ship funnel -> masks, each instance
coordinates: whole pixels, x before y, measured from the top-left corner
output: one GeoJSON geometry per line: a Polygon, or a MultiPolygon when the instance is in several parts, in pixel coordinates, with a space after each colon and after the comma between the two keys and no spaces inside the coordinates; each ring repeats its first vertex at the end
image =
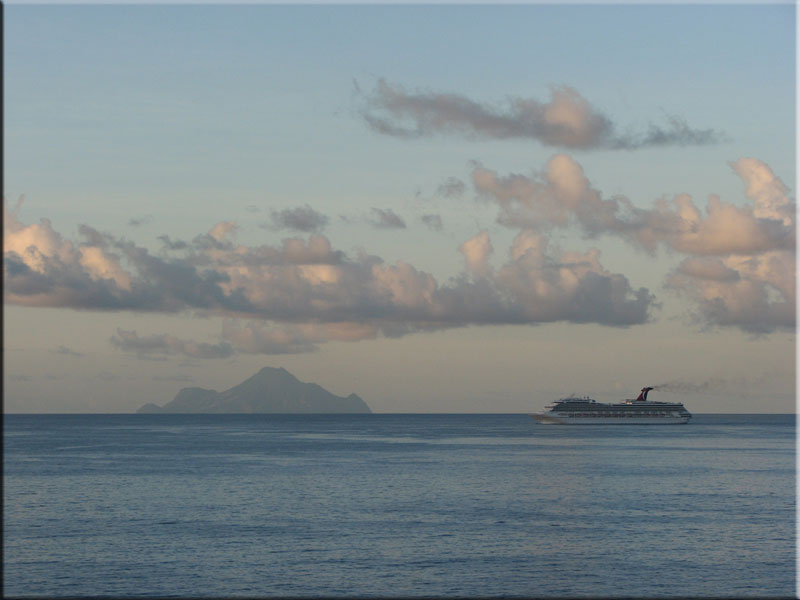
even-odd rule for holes
{"type": "Polygon", "coordinates": [[[653,389],[655,388],[652,387],[644,387],[637,398],[636,401],[646,401],[647,399],[648,392],[653,389]]]}

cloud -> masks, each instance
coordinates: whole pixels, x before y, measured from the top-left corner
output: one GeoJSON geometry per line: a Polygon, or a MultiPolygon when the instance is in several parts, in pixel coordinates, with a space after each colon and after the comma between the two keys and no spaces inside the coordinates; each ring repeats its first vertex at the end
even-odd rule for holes
{"type": "Polygon", "coordinates": [[[515,174],[502,176],[478,164],[472,170],[473,185],[480,195],[497,203],[499,208],[498,223],[515,228],[540,228],[576,226],[589,238],[610,233],[652,253],[661,244],[682,253],[702,255],[748,254],[776,250],[793,250],[795,242],[794,202],[785,195],[785,188],[764,163],[752,159],[734,164],[734,170],[748,180],[758,177],[759,184],[748,184],[749,194],[755,205],[742,207],[723,202],[716,196],[709,197],[704,216],[688,194],[680,194],[669,201],[661,198],[651,209],[640,209],[625,197],[604,198],[600,191],[592,187],[581,166],[569,155],[558,154],[550,159],[540,173],[530,176],[515,174]]]}
{"type": "Polygon", "coordinates": [[[556,155],[550,159],[541,172],[531,177],[517,174],[502,176],[480,165],[475,165],[472,172],[473,185],[478,193],[498,205],[497,222],[511,228],[546,230],[554,228],[577,227],[588,239],[610,234],[654,255],[659,246],[685,255],[685,259],[667,279],[667,287],[689,298],[694,303],[693,318],[704,326],[734,326],[751,333],[762,334],[777,330],[792,330],[795,326],[796,243],[795,202],[788,194],[788,188],[764,162],[751,158],[744,158],[729,164],[741,179],[750,204],[740,205],[725,202],[715,195],[710,195],[703,213],[688,194],[680,194],[671,199],[661,198],[649,209],[637,208],[625,197],[606,198],[592,186],[578,163],[568,155],[556,155]]]}
{"type": "Polygon", "coordinates": [[[266,273],[265,265],[314,265],[310,269],[324,270],[322,264],[334,264],[340,260],[340,253],[334,252],[325,238],[313,235],[307,242],[295,238],[284,240],[282,248],[234,246],[224,238],[235,229],[234,224],[224,223],[185,246],[190,254],[183,258],[151,255],[147,249],[84,226],[82,230],[89,239],[82,244],[64,240],[45,219],[38,225],[25,226],[8,212],[5,221],[4,250],[4,290],[6,301],[15,304],[97,310],[129,310],[170,313],[186,310],[259,312],[257,298],[248,299],[230,282],[232,278],[239,281],[266,273]]]}
{"type": "Polygon", "coordinates": [[[615,326],[624,326],[646,322],[652,310],[658,306],[653,295],[645,288],[634,289],[623,275],[610,273],[600,265],[600,251],[593,248],[585,253],[573,252],[548,253],[548,239],[541,234],[530,230],[523,230],[516,237],[510,251],[510,260],[491,276],[496,287],[524,307],[526,318],[543,322],[561,320],[576,322],[592,322],[615,326]]]}
{"type": "Polygon", "coordinates": [[[493,251],[489,236],[486,230],[476,236],[465,242],[459,247],[459,251],[464,255],[466,263],[467,270],[474,275],[481,276],[485,276],[489,274],[491,270],[488,260],[493,251]]]}
{"type": "Polygon", "coordinates": [[[549,103],[530,98],[509,98],[502,107],[481,104],[462,95],[447,93],[418,92],[411,93],[380,78],[372,93],[368,95],[359,94],[365,104],[359,113],[367,125],[378,133],[403,138],[416,138],[437,135],[454,135],[474,139],[528,139],[549,146],[571,149],[609,149],[626,150],[671,145],[706,145],[720,142],[724,137],[712,129],[701,130],[693,129],[681,117],[669,117],[665,126],[650,124],[646,132],[622,135],[615,134],[615,125],[610,118],[594,107],[574,88],[567,86],[552,87],[549,103]]]}
{"type": "Polygon", "coordinates": [[[209,231],[208,235],[220,243],[224,242],[228,237],[236,232],[240,228],[235,222],[220,222],[209,231]]]}
{"type": "Polygon", "coordinates": [[[443,222],[441,216],[437,214],[425,214],[420,217],[421,222],[431,229],[435,231],[442,231],[443,227],[443,222]]]}
{"type": "Polygon", "coordinates": [[[734,326],[754,335],[762,335],[777,331],[794,331],[796,326],[795,201],[787,196],[788,189],[763,162],[752,159],[743,159],[731,165],[745,184],[745,193],[754,206],[741,208],[726,206],[715,197],[710,200],[705,221],[700,221],[687,243],[675,247],[684,253],[698,255],[687,257],[667,279],[668,287],[691,298],[695,304],[694,318],[705,326],[734,326]],[[713,249],[715,256],[701,256],[710,254],[713,249]]]}
{"type": "Polygon", "coordinates": [[[188,248],[190,246],[185,242],[180,240],[172,241],[168,235],[163,235],[156,238],[161,241],[165,248],[170,251],[181,250],[188,248]]]}
{"type": "Polygon", "coordinates": [[[406,224],[404,220],[390,209],[386,209],[372,208],[369,221],[374,227],[384,229],[399,229],[406,228],[406,224]]]}
{"type": "Polygon", "coordinates": [[[509,260],[496,269],[491,263],[493,247],[486,231],[460,245],[467,269],[462,274],[444,284],[404,260],[391,264],[361,250],[354,258],[334,249],[324,235],[285,239],[280,245],[246,246],[231,240],[238,226],[225,220],[189,243],[176,244],[163,235],[164,245],[157,256],[133,242],[81,225],[79,241],[66,240],[45,220],[33,225],[23,224],[14,213],[6,213],[4,241],[4,296],[9,304],[70,308],[84,310],[182,313],[250,320],[246,326],[231,322],[223,327],[223,339],[216,344],[200,343],[165,334],[141,336],[135,331],[117,330],[110,342],[117,348],[151,360],[173,355],[195,358],[225,358],[236,352],[271,353],[312,351],[319,343],[406,335],[410,333],[478,324],[531,324],[559,321],[625,326],[646,322],[657,305],[649,290],[633,288],[623,275],[607,272],[600,263],[598,250],[581,253],[551,252],[543,233],[522,229],[509,252],[509,260]]]}
{"type": "Polygon", "coordinates": [[[784,225],[793,227],[795,222],[796,208],[795,204],[788,196],[789,189],[774,173],[770,167],[758,159],[750,158],[742,158],[737,161],[729,163],[745,184],[745,195],[755,203],[753,213],[756,218],[779,221],[784,225]]]}
{"type": "Polygon", "coordinates": [[[132,227],[137,227],[145,225],[153,222],[155,218],[151,215],[146,215],[142,217],[134,218],[129,219],[127,224],[132,227]]]}
{"type": "Polygon", "coordinates": [[[183,382],[187,383],[194,382],[196,378],[186,375],[182,375],[178,374],[176,375],[170,375],[164,376],[156,375],[151,378],[155,381],[172,382],[183,382]]]}
{"type": "Polygon", "coordinates": [[[222,338],[231,343],[236,350],[243,353],[258,354],[286,354],[312,352],[318,350],[318,344],[330,341],[345,341],[352,342],[377,338],[381,328],[374,323],[349,322],[327,323],[306,323],[278,325],[261,323],[252,321],[244,325],[232,320],[224,320],[222,338]]]}
{"type": "Polygon", "coordinates": [[[192,358],[207,359],[227,358],[235,353],[228,343],[213,344],[203,343],[187,340],[183,340],[169,334],[153,335],[141,338],[136,331],[129,331],[118,328],[117,333],[110,338],[111,344],[118,349],[128,352],[133,352],[140,356],[146,356],[154,354],[173,355],[179,355],[192,358]]]}
{"type": "Polygon", "coordinates": [[[56,349],[50,351],[53,353],[71,356],[81,357],[85,355],[63,345],[59,345],[56,349]]]}
{"type": "Polygon", "coordinates": [[[686,258],[667,279],[667,286],[678,293],[684,294],[694,301],[695,307],[693,318],[698,322],[707,326],[735,326],[747,332],[757,335],[770,333],[777,330],[794,331],[796,324],[796,295],[795,291],[796,261],[794,253],[785,252],[770,252],[758,255],[734,255],[722,258],[686,258]]]}
{"type": "Polygon", "coordinates": [[[447,198],[455,198],[460,197],[466,192],[466,184],[458,178],[451,177],[437,187],[436,192],[437,195],[447,198]]]}
{"type": "Polygon", "coordinates": [[[420,331],[479,324],[530,324],[555,321],[594,322],[612,326],[626,326],[646,322],[656,305],[654,296],[644,288],[634,290],[624,276],[607,272],[599,262],[599,251],[594,249],[585,254],[567,252],[549,255],[545,237],[530,231],[519,233],[510,251],[510,260],[498,270],[488,264],[493,250],[488,234],[485,230],[459,247],[466,260],[467,271],[450,286],[439,286],[433,277],[401,261],[394,265],[372,263],[369,287],[374,296],[358,312],[360,319],[350,321],[271,324],[255,321],[242,325],[233,320],[226,320],[223,325],[223,338],[239,352],[277,354],[315,351],[320,343],[331,341],[358,341],[379,336],[394,337],[420,331]]]}
{"type": "Polygon", "coordinates": [[[329,220],[327,216],[314,210],[310,206],[306,205],[298,208],[271,212],[272,227],[279,230],[286,229],[303,232],[319,232],[323,230],[327,224],[329,220]]]}

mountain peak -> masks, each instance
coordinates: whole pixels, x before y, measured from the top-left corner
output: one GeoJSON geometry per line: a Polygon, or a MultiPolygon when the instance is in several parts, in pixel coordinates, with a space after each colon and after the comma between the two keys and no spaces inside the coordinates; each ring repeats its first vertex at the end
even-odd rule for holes
{"type": "Polygon", "coordinates": [[[293,376],[285,368],[281,367],[273,367],[265,366],[259,370],[256,376],[273,375],[286,375],[293,376]]]}
{"type": "Polygon", "coordinates": [[[252,380],[264,383],[265,382],[277,381],[290,382],[300,382],[297,378],[288,371],[282,367],[267,367],[262,368],[254,375],[247,379],[244,383],[252,380]]]}
{"type": "Polygon", "coordinates": [[[354,394],[344,397],[334,395],[317,384],[302,382],[284,368],[264,367],[255,374],[239,384],[220,393],[202,388],[182,388],[173,400],[162,407],[149,403],[141,408],[139,412],[162,413],[370,413],[370,409],[361,398],[354,394]]]}

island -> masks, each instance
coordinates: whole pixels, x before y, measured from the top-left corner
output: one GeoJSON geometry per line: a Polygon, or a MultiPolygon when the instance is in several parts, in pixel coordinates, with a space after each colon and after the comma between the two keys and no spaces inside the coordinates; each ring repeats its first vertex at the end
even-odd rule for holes
{"type": "Polygon", "coordinates": [[[246,413],[260,414],[269,413],[275,414],[371,413],[370,407],[355,393],[345,397],[336,396],[315,383],[303,383],[283,368],[266,367],[243,382],[223,392],[195,387],[182,388],[173,400],[162,406],[151,403],[145,404],[136,412],[143,413],[185,414],[246,413]]]}

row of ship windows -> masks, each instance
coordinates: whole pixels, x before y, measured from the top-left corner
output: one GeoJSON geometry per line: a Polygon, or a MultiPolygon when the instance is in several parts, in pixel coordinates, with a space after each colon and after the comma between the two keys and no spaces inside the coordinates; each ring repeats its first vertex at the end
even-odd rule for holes
{"type": "Polygon", "coordinates": [[[570,416],[585,417],[594,417],[598,416],[603,417],[631,417],[654,416],[672,416],[672,412],[658,411],[653,411],[621,412],[617,412],[595,411],[596,412],[583,413],[571,412],[566,414],[570,416]]]}

